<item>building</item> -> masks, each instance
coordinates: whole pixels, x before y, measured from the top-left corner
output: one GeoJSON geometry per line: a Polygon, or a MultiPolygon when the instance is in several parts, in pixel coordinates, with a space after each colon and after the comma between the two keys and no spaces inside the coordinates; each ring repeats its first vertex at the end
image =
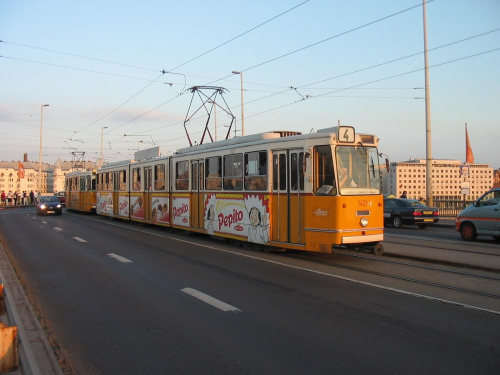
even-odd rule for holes
{"type": "Polygon", "coordinates": [[[36,193],[53,193],[65,190],[65,178],[66,174],[75,170],[95,169],[95,163],[91,162],[81,162],[75,165],[75,162],[57,160],[54,165],[42,163],[41,168],[41,178],[39,182],[39,162],[29,162],[26,153],[23,161],[0,161],[0,192],[4,191],[21,192],[25,191],[29,193],[33,190],[36,193]]]}
{"type": "MultiPolygon", "coordinates": [[[[488,164],[472,164],[467,166],[470,168],[464,168],[464,164],[457,160],[432,160],[432,184],[433,200],[462,200],[467,190],[463,189],[469,187],[466,200],[474,200],[478,198],[493,186],[493,168],[488,164]]],[[[390,163],[390,170],[388,174],[382,176],[388,179],[383,185],[387,190],[383,193],[389,195],[399,196],[406,190],[408,198],[420,199],[426,197],[426,159],[411,159],[408,161],[390,163]]]]}

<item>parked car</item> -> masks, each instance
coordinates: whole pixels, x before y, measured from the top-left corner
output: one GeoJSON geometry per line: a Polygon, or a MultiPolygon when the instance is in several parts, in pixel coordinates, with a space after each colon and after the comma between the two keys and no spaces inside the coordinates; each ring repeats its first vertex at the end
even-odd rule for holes
{"type": "Polygon", "coordinates": [[[36,205],[36,210],[38,215],[47,214],[53,214],[62,215],[62,206],[57,197],[53,195],[50,196],[41,196],[38,203],[36,205]]]}
{"type": "Polygon", "coordinates": [[[57,192],[55,195],[63,207],[65,207],[65,200],[66,196],[65,191],[59,191],[61,192],[57,192]]]}
{"type": "Polygon", "coordinates": [[[492,236],[498,241],[500,241],[500,188],[494,188],[486,193],[477,200],[460,212],[457,217],[455,225],[458,232],[460,232],[462,238],[467,241],[474,241],[478,235],[488,235],[492,236]]]}
{"type": "Polygon", "coordinates": [[[425,204],[417,200],[402,198],[386,198],[384,201],[384,224],[390,224],[396,228],[402,228],[405,224],[410,225],[416,225],[420,228],[425,228],[428,224],[437,223],[439,220],[439,213],[437,209],[426,206],[425,204]]]}

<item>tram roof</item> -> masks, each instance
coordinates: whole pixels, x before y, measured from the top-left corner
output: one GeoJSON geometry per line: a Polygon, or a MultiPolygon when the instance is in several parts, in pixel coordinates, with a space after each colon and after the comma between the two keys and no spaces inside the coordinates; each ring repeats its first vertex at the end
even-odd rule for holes
{"type": "MultiPolygon", "coordinates": [[[[301,134],[301,132],[289,131],[274,131],[239,137],[220,141],[193,146],[178,149],[174,155],[186,154],[203,151],[214,150],[220,148],[225,148],[244,144],[249,145],[262,143],[266,143],[274,141],[285,141],[295,139],[308,139],[323,138],[331,136],[338,137],[338,127],[331,127],[329,128],[321,129],[314,133],[301,134]]],[[[359,140],[362,144],[376,145],[378,139],[376,136],[367,134],[357,133],[359,140]]]]}

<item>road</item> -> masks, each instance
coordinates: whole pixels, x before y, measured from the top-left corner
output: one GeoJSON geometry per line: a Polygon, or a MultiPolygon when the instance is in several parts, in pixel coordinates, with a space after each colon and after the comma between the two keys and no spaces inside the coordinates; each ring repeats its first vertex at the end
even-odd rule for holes
{"type": "Polygon", "coordinates": [[[0,238],[22,278],[53,344],[58,346],[58,355],[66,361],[65,372],[75,374],[199,374],[295,374],[420,373],[496,374],[500,365],[500,315],[479,309],[464,308],[462,304],[446,303],[434,298],[420,298],[425,294],[403,293],[400,288],[380,287],[377,281],[350,271],[339,271],[322,262],[280,254],[266,254],[197,236],[190,237],[155,228],[114,221],[94,216],[65,213],[61,216],[38,217],[29,209],[0,211],[0,238]]]}

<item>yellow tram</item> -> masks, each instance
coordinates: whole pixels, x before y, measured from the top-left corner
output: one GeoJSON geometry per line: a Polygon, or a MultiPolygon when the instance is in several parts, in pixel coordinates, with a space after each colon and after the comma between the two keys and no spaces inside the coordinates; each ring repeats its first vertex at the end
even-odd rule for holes
{"type": "Polygon", "coordinates": [[[69,210],[84,212],[96,212],[96,171],[87,171],[76,171],[67,174],[65,179],[66,191],[66,208],[69,210]]]}
{"type": "Polygon", "coordinates": [[[338,246],[370,249],[376,254],[383,253],[383,206],[377,148],[379,139],[374,135],[357,133],[353,127],[339,126],[308,134],[284,131],[269,132],[179,149],[173,156],[160,157],[158,150],[140,160],[108,164],[97,170],[97,214],[197,232],[286,249],[320,252],[332,252],[338,246]]]}

